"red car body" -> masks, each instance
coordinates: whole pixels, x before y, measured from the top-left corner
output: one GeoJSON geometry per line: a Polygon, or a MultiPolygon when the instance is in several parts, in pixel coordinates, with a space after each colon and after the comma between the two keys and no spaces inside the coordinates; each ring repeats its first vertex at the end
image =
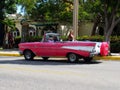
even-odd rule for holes
{"type": "Polygon", "coordinates": [[[32,42],[20,43],[19,46],[19,50],[23,53],[26,60],[34,59],[32,58],[35,56],[40,56],[44,58],[45,59],[47,59],[49,57],[68,57],[68,59],[70,62],[74,62],[78,61],[79,58],[82,58],[86,60],[86,61],[90,61],[94,55],[99,55],[97,54],[106,55],[108,54],[108,44],[104,42],[99,42],[83,41],[61,41],[59,40],[55,42],[50,42],[47,40],[51,37],[48,36],[51,35],[52,37],[52,35],[57,37],[57,39],[59,39],[58,34],[50,33],[46,33],[42,41],[40,42],[32,42]]]}

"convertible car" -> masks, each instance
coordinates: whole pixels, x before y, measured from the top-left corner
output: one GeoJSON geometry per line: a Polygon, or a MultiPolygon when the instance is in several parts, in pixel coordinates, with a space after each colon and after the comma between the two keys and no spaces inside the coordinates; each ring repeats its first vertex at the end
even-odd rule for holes
{"type": "Polygon", "coordinates": [[[104,56],[108,55],[108,47],[109,47],[107,43],[105,42],[100,42],[84,41],[61,41],[60,39],[60,35],[56,33],[46,33],[43,38],[42,41],[38,42],[29,42],[21,43],[19,44],[19,48],[20,52],[24,55],[25,60],[30,60],[34,59],[35,56],[39,56],[43,58],[43,60],[47,60],[50,57],[67,57],[69,62],[76,62],[80,59],[82,58],[83,59],[87,62],[91,61],[94,55],[100,55],[104,56]]]}

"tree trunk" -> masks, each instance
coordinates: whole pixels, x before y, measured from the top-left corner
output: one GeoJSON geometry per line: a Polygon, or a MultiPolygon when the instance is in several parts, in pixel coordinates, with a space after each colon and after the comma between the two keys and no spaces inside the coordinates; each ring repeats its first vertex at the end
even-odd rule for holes
{"type": "Polygon", "coordinates": [[[94,36],[95,35],[96,29],[98,25],[95,21],[94,24],[92,31],[92,34],[90,35],[94,36]]]}
{"type": "MultiPolygon", "coordinates": [[[[105,35],[104,33],[105,39],[105,43],[106,41],[109,45],[109,55],[111,55],[110,44],[111,38],[110,37],[112,33],[113,29],[113,28],[116,26],[112,25],[111,24],[110,29],[107,30],[107,27],[105,30],[105,35]]],[[[108,26],[109,25],[105,26],[108,27],[108,26]]]]}
{"type": "Polygon", "coordinates": [[[112,36],[107,33],[105,37],[105,41],[107,42],[109,46],[108,51],[108,55],[111,55],[110,42],[110,36],[112,36]]]}
{"type": "Polygon", "coordinates": [[[9,43],[8,43],[8,39],[7,39],[7,41],[6,41],[6,36],[8,38],[8,36],[7,36],[7,32],[8,32],[8,26],[6,25],[4,26],[4,31],[6,32],[4,33],[4,38],[3,38],[3,48],[9,48],[9,43]],[[7,42],[7,43],[6,42],[7,42]]]}

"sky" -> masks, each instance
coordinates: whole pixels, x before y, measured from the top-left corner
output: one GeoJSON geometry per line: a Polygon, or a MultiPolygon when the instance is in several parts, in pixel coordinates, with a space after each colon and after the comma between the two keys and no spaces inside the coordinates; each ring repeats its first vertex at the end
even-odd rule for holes
{"type": "Polygon", "coordinates": [[[24,15],[24,10],[20,8],[22,8],[22,6],[21,5],[17,5],[17,13],[19,13],[23,15],[24,15]]]}

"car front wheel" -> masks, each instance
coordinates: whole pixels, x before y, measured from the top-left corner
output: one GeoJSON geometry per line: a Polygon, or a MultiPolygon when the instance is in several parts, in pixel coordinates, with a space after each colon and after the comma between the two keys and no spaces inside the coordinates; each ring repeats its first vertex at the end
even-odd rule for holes
{"type": "Polygon", "coordinates": [[[78,60],[78,55],[74,54],[75,53],[71,53],[69,54],[68,55],[68,61],[72,63],[79,61],[78,60]]]}
{"type": "Polygon", "coordinates": [[[25,60],[33,60],[34,56],[35,55],[31,52],[33,51],[27,50],[24,52],[24,56],[25,60]]]}

